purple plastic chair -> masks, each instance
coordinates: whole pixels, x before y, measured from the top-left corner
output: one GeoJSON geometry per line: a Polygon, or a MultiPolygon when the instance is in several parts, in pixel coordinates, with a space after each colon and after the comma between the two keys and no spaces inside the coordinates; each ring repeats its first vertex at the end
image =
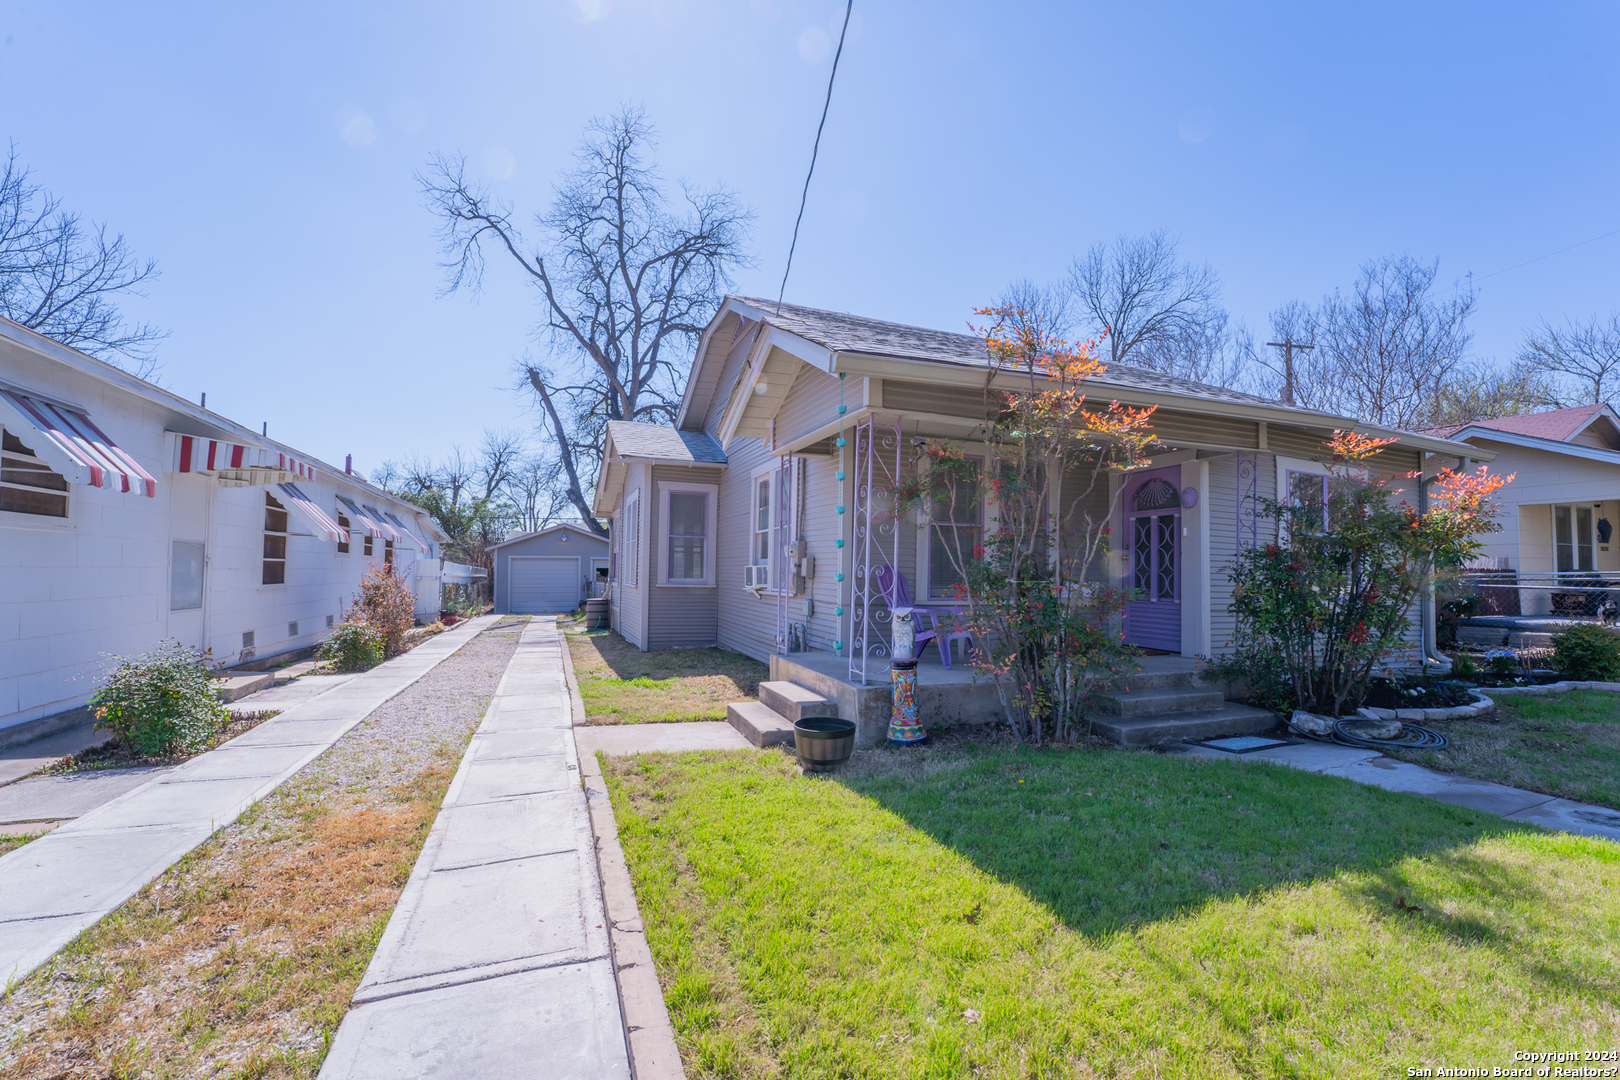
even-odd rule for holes
{"type": "Polygon", "coordinates": [[[914,606],[905,576],[891,565],[884,565],[873,569],[873,582],[891,610],[910,609],[916,630],[914,641],[918,650],[930,639],[938,646],[944,668],[951,668],[951,645],[958,640],[966,641],[968,650],[972,648],[972,634],[962,630],[945,630],[942,635],[938,616],[957,614],[960,609],[914,606]]]}

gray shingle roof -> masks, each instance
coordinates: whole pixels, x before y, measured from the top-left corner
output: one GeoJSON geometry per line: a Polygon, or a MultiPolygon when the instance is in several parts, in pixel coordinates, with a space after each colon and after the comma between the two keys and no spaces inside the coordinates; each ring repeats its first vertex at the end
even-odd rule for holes
{"type": "MultiPolygon", "coordinates": [[[[776,301],[739,296],[735,299],[764,311],[765,321],[836,352],[852,352],[984,367],[989,363],[983,340],[968,334],[926,329],[848,314],[782,303],[778,313],[776,301]]],[[[1192,381],[1136,366],[1110,363],[1104,373],[1089,381],[1101,386],[1114,386],[1288,409],[1276,400],[1192,381]]]]}
{"type": "Polygon", "coordinates": [[[706,432],[678,430],[670,426],[630,421],[607,421],[607,428],[615,450],[620,457],[627,457],[676,462],[726,464],[726,454],[706,432]]]}

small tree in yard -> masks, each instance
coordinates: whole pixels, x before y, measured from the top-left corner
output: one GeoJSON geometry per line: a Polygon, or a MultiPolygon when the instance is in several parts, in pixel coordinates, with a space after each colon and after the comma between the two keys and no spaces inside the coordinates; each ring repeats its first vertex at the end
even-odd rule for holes
{"type": "Polygon", "coordinates": [[[1260,514],[1278,523],[1279,542],[1241,551],[1230,572],[1237,629],[1236,652],[1212,666],[1216,675],[1245,679],[1256,696],[1271,705],[1341,716],[1362,704],[1375,671],[1408,645],[1411,610],[1437,581],[1455,572],[1481,548],[1477,536],[1502,528],[1494,520],[1493,493],[1514,478],[1442,470],[1433,490],[1431,507],[1421,514],[1408,503],[1395,504],[1391,477],[1369,471],[1369,458],[1395,441],[1336,431],[1330,443],[1329,475],[1321,487],[1293,493],[1288,501],[1264,500],[1260,514]]]}
{"type": "Polygon", "coordinates": [[[415,601],[406,583],[392,564],[373,563],[361,580],[359,593],[345,617],[345,622],[364,622],[381,638],[384,656],[390,658],[404,653],[404,638],[415,622],[415,601]]]}
{"type": "Polygon", "coordinates": [[[1124,645],[1114,622],[1127,596],[1120,591],[1088,580],[1089,573],[1106,549],[1110,508],[1087,510],[1091,490],[1111,473],[1141,468],[1154,438],[1147,423],[1153,409],[1086,409],[1083,381],[1105,370],[1092,342],[1073,347],[1018,309],[1003,307],[978,311],[993,321],[981,330],[991,361],[985,394],[996,415],[982,432],[991,449],[991,463],[982,469],[958,444],[928,440],[920,449],[927,468],[899,487],[900,508],[921,510],[929,518],[935,549],[947,556],[961,581],[955,592],[967,609],[958,622],[975,637],[975,668],[996,686],[1004,714],[1017,736],[1032,743],[1075,741],[1087,732],[1086,712],[1099,686],[1128,665],[1135,651],[1124,645]],[[994,491],[1000,512],[981,544],[964,544],[964,530],[954,527],[986,481],[994,491]],[[1077,468],[1089,472],[1091,488],[1062,492],[1068,510],[1048,505],[1046,477],[1068,475],[1077,468]],[[993,388],[998,375],[1027,377],[1027,386],[1014,391],[993,388]]]}

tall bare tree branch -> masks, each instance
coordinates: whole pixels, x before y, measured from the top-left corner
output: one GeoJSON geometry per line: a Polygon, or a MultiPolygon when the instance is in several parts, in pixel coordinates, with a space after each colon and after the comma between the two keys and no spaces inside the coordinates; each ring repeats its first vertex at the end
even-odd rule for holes
{"type": "Polygon", "coordinates": [[[122,234],[109,234],[106,226],[84,222],[79,215],[62,210],[60,201],[30,179],[30,172],[20,164],[13,144],[0,174],[0,315],[146,378],[157,368],[152,352],[166,334],[148,324],[128,325],[115,302],[119,295],[141,295],[138,287],[158,276],[155,261],[136,258],[122,234]]]}
{"type": "Polygon", "coordinates": [[[1561,385],[1555,395],[1557,404],[1567,406],[1608,402],[1620,386],[1620,312],[1604,320],[1597,316],[1582,324],[1568,319],[1564,326],[1557,326],[1545,319],[1528,333],[1518,355],[1520,362],[1552,371],[1561,385]]]}
{"type": "Polygon", "coordinates": [[[534,218],[544,242],[530,247],[512,220],[512,209],[466,178],[465,159],[437,155],[418,179],[429,207],[439,217],[446,293],[479,287],[486,268],[484,244],[507,256],[536,290],[542,311],[541,335],[553,354],[551,365],[525,363],[522,377],[541,403],[568,485],[567,497],[591,529],[606,533],[591,515],[588,494],[599,461],[601,422],[614,419],[672,422],[678,409],[681,378],[690,366],[692,349],[731,281],[731,270],[749,263],[743,247],[751,215],[725,190],[700,191],[683,185],[684,210],[678,214],[667,209],[661,178],[645,156],[655,146],[654,132],[641,110],[627,107],[604,120],[593,121],[578,152],[575,168],[565,175],[550,210],[534,218]],[[554,367],[570,385],[565,388],[551,378],[554,367]]]}

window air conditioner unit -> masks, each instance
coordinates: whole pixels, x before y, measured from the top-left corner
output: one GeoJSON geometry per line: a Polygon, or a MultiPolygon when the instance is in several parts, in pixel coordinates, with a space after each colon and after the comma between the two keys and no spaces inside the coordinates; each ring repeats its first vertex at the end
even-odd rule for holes
{"type": "Polygon", "coordinates": [[[769,586],[769,565],[746,565],[744,569],[744,587],[748,589],[765,588],[769,586]]]}

